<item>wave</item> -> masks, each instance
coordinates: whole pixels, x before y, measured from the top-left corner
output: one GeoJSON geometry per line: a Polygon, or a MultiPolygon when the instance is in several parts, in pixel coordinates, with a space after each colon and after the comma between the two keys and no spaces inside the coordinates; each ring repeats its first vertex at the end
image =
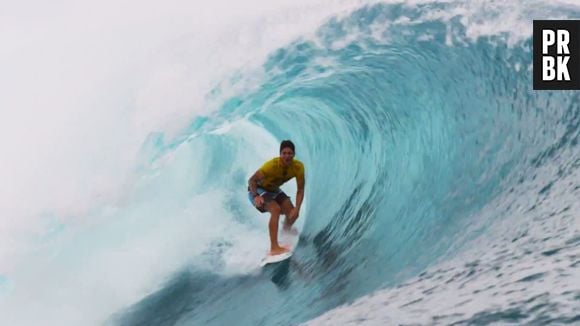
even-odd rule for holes
{"type": "MultiPolygon", "coordinates": [[[[231,98],[217,115],[231,125],[243,121],[266,131],[277,139],[292,138],[297,145],[297,156],[307,164],[307,206],[299,247],[291,263],[252,276],[219,277],[217,265],[213,272],[190,270],[179,275],[172,284],[138,304],[122,318],[121,324],[227,323],[250,324],[291,324],[305,321],[331,308],[383,287],[389,287],[418,274],[433,263],[453,257],[505,215],[488,216],[485,221],[476,220],[486,205],[498,198],[511,196],[541,168],[558,157],[563,175],[576,169],[579,114],[578,94],[567,92],[534,92],[531,87],[531,35],[514,40],[513,35],[501,32],[470,38],[474,27],[465,23],[472,16],[458,15],[444,19],[442,12],[458,9],[456,4],[427,3],[418,5],[380,4],[361,8],[344,19],[333,19],[319,29],[314,39],[299,40],[274,52],[263,65],[266,79],[257,90],[231,98]]],[[[254,154],[256,138],[242,139],[243,130],[219,133],[219,144],[212,143],[206,160],[213,162],[205,181],[224,189],[244,189],[245,179],[241,175],[232,182],[223,182],[222,177],[232,178],[232,171],[243,170],[244,177],[254,167],[240,157],[254,154]],[[213,168],[218,160],[225,168],[213,168]]],[[[209,137],[206,130],[216,127],[208,121],[194,133],[196,139],[209,137]]],[[[477,14],[497,19],[508,6],[477,14]]],[[[239,200],[229,200],[235,211],[247,205],[241,194],[239,200]]]]}
{"type": "MultiPolygon", "coordinates": [[[[190,117],[178,133],[150,132],[140,150],[134,179],[114,206],[100,206],[90,212],[99,221],[81,231],[67,232],[70,227],[54,221],[56,231],[48,237],[56,273],[74,261],[81,280],[92,264],[81,260],[98,257],[98,263],[117,267],[114,278],[131,290],[109,306],[118,310],[106,323],[125,325],[224,324],[250,325],[303,323],[333,308],[382,288],[393,288],[438,263],[452,259],[478,241],[497,242],[496,225],[523,218],[489,206],[496,201],[514,202],[522,199],[524,187],[538,190],[528,202],[536,202],[553,189],[554,180],[538,174],[549,167],[562,179],[574,174],[579,165],[580,102],[578,92],[538,92],[532,90],[531,19],[579,15],[580,9],[568,4],[457,2],[382,3],[358,5],[354,11],[334,16],[315,30],[270,53],[258,68],[244,69],[227,75],[203,99],[217,108],[216,112],[190,117]],[[260,271],[256,265],[267,246],[266,216],[258,214],[248,205],[245,190],[248,176],[265,160],[277,155],[278,140],[293,139],[298,157],[306,166],[306,197],[300,220],[301,238],[292,260],[260,271]],[[150,284],[145,296],[134,289],[142,284],[150,284]],[[122,266],[137,264],[129,272],[121,273],[122,266]],[[133,302],[129,307],[119,308],[120,303],[133,302]],[[158,269],[145,260],[157,261],[158,269]]],[[[553,205],[562,208],[571,204],[564,198],[553,205]]],[[[284,188],[291,195],[296,187],[290,184],[284,188]]]]}

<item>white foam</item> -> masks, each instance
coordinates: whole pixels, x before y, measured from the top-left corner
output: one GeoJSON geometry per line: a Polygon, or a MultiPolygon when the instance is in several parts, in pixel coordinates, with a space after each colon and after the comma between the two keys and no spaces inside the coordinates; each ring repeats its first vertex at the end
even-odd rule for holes
{"type": "Polygon", "coordinates": [[[15,4],[2,4],[0,59],[3,64],[0,79],[0,89],[4,90],[0,102],[3,118],[0,122],[0,147],[2,151],[2,163],[0,167],[0,238],[2,242],[0,256],[0,274],[12,271],[14,258],[27,250],[22,238],[44,232],[38,225],[38,216],[47,213],[53,214],[62,224],[88,215],[91,210],[121,197],[134,178],[131,174],[136,162],[136,153],[150,132],[162,132],[169,138],[183,130],[197,115],[211,115],[217,104],[205,102],[208,91],[220,84],[222,95],[217,102],[243,87],[253,88],[260,77],[260,66],[271,51],[302,35],[310,34],[326,18],[356,6],[356,2],[308,1],[262,1],[194,3],[176,0],[160,6],[155,2],[126,0],[81,5],[73,1],[62,1],[52,6],[15,4]],[[256,71],[257,78],[229,89],[225,77],[237,70],[256,71]]]}

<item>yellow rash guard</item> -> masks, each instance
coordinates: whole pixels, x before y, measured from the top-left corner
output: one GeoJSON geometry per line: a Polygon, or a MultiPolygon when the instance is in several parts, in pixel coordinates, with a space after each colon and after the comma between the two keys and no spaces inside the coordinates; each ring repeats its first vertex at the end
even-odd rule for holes
{"type": "Polygon", "coordinates": [[[298,160],[294,159],[289,167],[284,167],[279,156],[266,162],[259,170],[264,176],[258,186],[270,192],[276,191],[282,184],[295,177],[299,180],[297,181],[304,180],[304,164],[298,160]]]}

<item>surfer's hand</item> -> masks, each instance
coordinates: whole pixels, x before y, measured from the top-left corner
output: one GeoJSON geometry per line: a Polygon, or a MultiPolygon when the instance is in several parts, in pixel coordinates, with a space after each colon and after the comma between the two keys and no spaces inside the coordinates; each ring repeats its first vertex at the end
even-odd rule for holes
{"type": "Polygon", "coordinates": [[[260,196],[256,196],[254,199],[254,205],[257,207],[261,207],[264,203],[264,199],[260,196]]]}
{"type": "Polygon", "coordinates": [[[291,211],[289,215],[289,218],[293,221],[294,221],[298,218],[299,214],[299,212],[298,208],[294,207],[291,211]]]}

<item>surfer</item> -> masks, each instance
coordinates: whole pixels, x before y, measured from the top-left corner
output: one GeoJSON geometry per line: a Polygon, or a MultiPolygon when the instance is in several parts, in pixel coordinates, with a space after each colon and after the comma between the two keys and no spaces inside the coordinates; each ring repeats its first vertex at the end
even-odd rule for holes
{"type": "Polygon", "coordinates": [[[292,226],[299,217],[299,211],[303,201],[305,180],[303,163],[298,160],[294,159],[295,153],[295,147],[291,140],[283,140],[280,145],[280,156],[272,159],[264,163],[252,176],[249,180],[248,194],[250,202],[262,213],[270,212],[269,231],[271,246],[269,256],[278,255],[289,251],[289,249],[279,245],[278,240],[278,234],[279,216],[284,213],[285,217],[283,228],[284,232],[292,232],[292,226]],[[296,205],[295,207],[290,199],[279,187],[288,181],[293,178],[296,178],[297,184],[296,205]]]}

